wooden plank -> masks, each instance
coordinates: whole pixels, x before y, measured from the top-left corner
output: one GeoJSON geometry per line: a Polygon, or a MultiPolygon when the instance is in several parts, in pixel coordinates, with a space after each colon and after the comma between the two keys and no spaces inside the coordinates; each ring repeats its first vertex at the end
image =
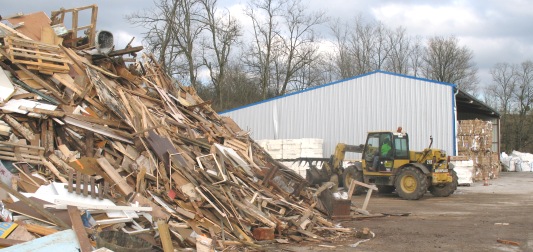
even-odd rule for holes
{"type": "Polygon", "coordinates": [[[55,69],[59,71],[63,71],[68,70],[65,64],[69,62],[61,58],[60,56],[53,53],[48,53],[31,50],[22,49],[18,48],[10,48],[8,53],[13,56],[22,57],[30,59],[40,60],[36,62],[32,60],[27,60],[15,59],[14,63],[22,63],[28,65],[36,65],[40,67],[45,67],[55,69]],[[51,63],[44,63],[41,61],[46,61],[51,63]],[[57,62],[59,64],[53,64],[57,62]]]}
{"type": "Polygon", "coordinates": [[[168,225],[166,221],[164,220],[157,220],[157,225],[162,245],[163,249],[164,252],[173,252],[174,248],[172,242],[168,225]]]}
{"type": "Polygon", "coordinates": [[[59,158],[56,154],[50,154],[48,157],[49,160],[53,162],[52,163],[56,165],[60,168],[66,173],[70,170],[76,170],[73,168],[68,164],[64,161],[59,158]]]}
{"type": "Polygon", "coordinates": [[[46,207],[57,209],[63,209],[67,206],[75,206],[80,209],[87,210],[100,210],[121,211],[139,211],[148,212],[153,210],[152,207],[141,207],[129,206],[107,205],[96,205],[88,204],[81,202],[68,200],[56,199],[54,202],[55,205],[51,204],[45,204],[46,207]]]}
{"type": "Polygon", "coordinates": [[[80,121],[91,123],[94,123],[100,125],[107,125],[107,126],[116,128],[121,129],[131,130],[131,126],[130,128],[129,126],[124,124],[124,122],[116,120],[109,120],[93,116],[85,115],[67,114],[66,116],[75,120],[80,121]]]}
{"type": "Polygon", "coordinates": [[[275,228],[277,224],[265,216],[265,214],[259,210],[253,205],[247,201],[244,201],[244,203],[239,202],[241,201],[235,200],[237,201],[232,202],[241,210],[245,212],[252,217],[256,219],[270,227],[275,228]]]}
{"type": "Polygon", "coordinates": [[[86,231],[81,219],[80,212],[77,207],[68,205],[67,209],[72,223],[72,228],[75,232],[77,238],[80,245],[80,251],[83,252],[88,252],[92,251],[92,246],[90,242],[86,231]]]}
{"type": "Polygon", "coordinates": [[[368,190],[363,204],[362,209],[365,210],[366,210],[367,207],[371,196],[373,190],[368,190]]]}
{"type": "Polygon", "coordinates": [[[350,200],[353,195],[354,189],[355,189],[356,183],[354,181],[356,180],[352,180],[349,186],[348,195],[348,200],[349,198],[350,200]]]}
{"type": "Polygon", "coordinates": [[[14,71],[16,72],[16,76],[18,76],[18,79],[26,84],[32,88],[37,89],[43,89],[44,87],[39,84],[39,82],[33,79],[23,71],[21,70],[17,70],[19,71],[14,71]]]}
{"type": "Polygon", "coordinates": [[[37,163],[41,164],[41,157],[37,155],[33,155],[25,154],[15,151],[14,152],[10,152],[0,151],[0,156],[5,157],[10,157],[15,159],[9,159],[12,160],[22,162],[37,163]]]}
{"type": "Polygon", "coordinates": [[[136,180],[136,192],[141,192],[145,190],[146,184],[145,180],[146,168],[145,166],[141,166],[137,175],[136,180]]]}
{"type": "MultiPolygon", "coordinates": [[[[67,74],[57,73],[53,75],[52,76],[52,80],[53,79],[64,85],[66,87],[70,89],[79,96],[83,95],[83,90],[81,90],[81,87],[74,83],[74,80],[67,74]]],[[[88,96],[84,96],[86,97],[79,97],[84,99],[99,110],[102,111],[107,111],[106,107],[96,100],[88,96]]]]}
{"type": "Polygon", "coordinates": [[[45,227],[40,225],[34,224],[26,224],[24,225],[29,232],[35,233],[41,235],[49,235],[58,232],[58,230],[50,228],[45,227]]]}
{"type": "MultiPolygon", "coordinates": [[[[60,91],[43,79],[29,70],[24,66],[20,64],[16,64],[14,65],[18,68],[34,81],[35,81],[40,85],[52,93],[53,96],[64,104],[70,104],[68,103],[70,102],[65,99],[60,91]]],[[[4,51],[0,49],[0,52],[4,51]]],[[[21,78],[21,75],[17,77],[21,78]]]]}
{"type": "Polygon", "coordinates": [[[133,192],[134,190],[126,181],[109,162],[105,157],[103,157],[98,159],[97,158],[97,162],[118,187],[119,189],[125,196],[133,192]]]}
{"type": "Polygon", "coordinates": [[[15,34],[20,37],[25,39],[32,40],[32,38],[31,38],[20,32],[19,32],[5,24],[1,22],[0,23],[0,28],[9,32],[10,33],[15,34]]]}
{"type": "Polygon", "coordinates": [[[377,191],[378,189],[375,185],[371,185],[355,180],[353,180],[351,181],[357,185],[365,187],[370,189],[375,190],[377,191]]]}
{"type": "Polygon", "coordinates": [[[151,213],[154,218],[164,219],[166,220],[170,218],[170,215],[163,210],[164,209],[153,202],[153,201],[143,196],[139,193],[135,193],[131,198],[132,203],[133,202],[137,201],[141,205],[147,205],[151,207],[153,209],[151,213]]]}
{"type": "Polygon", "coordinates": [[[16,130],[27,140],[31,142],[31,141],[35,139],[35,134],[29,129],[25,127],[12,117],[9,115],[5,114],[3,118],[4,121],[16,130]]]}
{"type": "Polygon", "coordinates": [[[73,191],[73,183],[74,181],[73,176],[74,172],[73,170],[69,170],[68,173],[68,189],[67,189],[69,193],[72,193],[73,191]]]}
{"type": "Polygon", "coordinates": [[[0,238],[0,247],[7,247],[22,243],[27,242],[22,240],[8,239],[4,238],[0,238]]]}
{"type": "Polygon", "coordinates": [[[130,144],[134,144],[134,142],[132,141],[130,136],[127,137],[123,135],[127,134],[127,133],[116,130],[96,124],[92,123],[89,123],[77,120],[69,117],[66,117],[62,120],[66,123],[77,127],[88,130],[119,140],[130,144]]]}
{"type": "Polygon", "coordinates": [[[75,153],[71,152],[66,145],[62,144],[57,146],[58,150],[65,156],[66,160],[66,162],[74,162],[72,161],[76,160],[75,153]]]}
{"type": "Polygon", "coordinates": [[[41,42],[54,45],[60,45],[63,40],[64,39],[58,36],[57,36],[54,30],[51,26],[47,25],[49,26],[43,26],[41,30],[41,42]]]}
{"type": "Polygon", "coordinates": [[[88,196],[89,182],[89,176],[85,174],[82,175],[83,179],[83,196],[87,197],[88,196]]]}
{"type": "Polygon", "coordinates": [[[76,186],[75,191],[76,189],[76,194],[78,194],[78,196],[81,192],[82,183],[83,177],[81,173],[82,172],[78,170],[76,173],[76,186]]]}
{"type": "Polygon", "coordinates": [[[2,181],[0,181],[0,187],[13,195],[28,206],[47,219],[51,221],[57,225],[62,228],[68,229],[70,227],[67,224],[56,216],[52,214],[45,209],[43,207],[32,200],[29,199],[17,191],[13,189],[2,181]]]}
{"type": "MultiPolygon", "coordinates": [[[[63,183],[68,183],[68,182],[57,169],[54,165],[43,157],[41,157],[41,160],[44,165],[63,183]]],[[[70,176],[70,174],[68,175],[70,176]]],[[[70,179],[70,177],[68,178],[70,179]]]]}
{"type": "Polygon", "coordinates": [[[19,147],[20,147],[19,150],[26,153],[31,154],[39,155],[39,154],[44,152],[45,149],[43,147],[18,143],[0,141],[0,149],[7,151],[14,151],[14,148],[19,147]]]}
{"type": "Polygon", "coordinates": [[[508,240],[498,239],[497,238],[497,242],[500,243],[510,245],[516,246],[520,246],[520,243],[518,242],[508,240]]]}

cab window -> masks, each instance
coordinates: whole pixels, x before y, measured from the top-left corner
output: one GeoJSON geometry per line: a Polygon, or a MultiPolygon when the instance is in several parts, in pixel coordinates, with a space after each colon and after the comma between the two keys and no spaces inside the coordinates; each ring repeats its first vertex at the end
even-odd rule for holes
{"type": "Polygon", "coordinates": [[[402,137],[396,136],[395,135],[394,140],[395,158],[402,159],[408,159],[409,157],[408,142],[407,137],[402,137]]]}

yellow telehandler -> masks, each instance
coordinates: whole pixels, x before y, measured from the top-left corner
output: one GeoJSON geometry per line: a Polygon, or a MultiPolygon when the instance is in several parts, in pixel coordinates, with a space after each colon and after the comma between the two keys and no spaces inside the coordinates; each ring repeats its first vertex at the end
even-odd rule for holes
{"type": "MultiPolygon", "coordinates": [[[[402,199],[415,200],[422,198],[428,189],[432,195],[439,197],[446,197],[454,193],[457,188],[458,180],[456,173],[453,169],[444,150],[432,149],[433,138],[430,137],[430,146],[422,151],[410,151],[408,134],[401,132],[401,127],[395,132],[390,131],[378,132],[369,132],[365,144],[357,146],[340,143],[336,146],[335,152],[330,159],[323,163],[322,168],[318,169],[313,161],[325,161],[316,159],[304,159],[311,164],[306,174],[306,179],[312,186],[328,181],[334,182],[340,186],[349,186],[352,179],[369,184],[375,184],[381,193],[390,193],[395,190],[402,199]],[[362,160],[344,168],[343,163],[346,152],[353,152],[362,153],[362,160]],[[382,147],[385,142],[390,142],[389,149],[386,154],[382,152],[382,147]]],[[[356,187],[355,194],[361,193],[364,188],[356,187]]]]}

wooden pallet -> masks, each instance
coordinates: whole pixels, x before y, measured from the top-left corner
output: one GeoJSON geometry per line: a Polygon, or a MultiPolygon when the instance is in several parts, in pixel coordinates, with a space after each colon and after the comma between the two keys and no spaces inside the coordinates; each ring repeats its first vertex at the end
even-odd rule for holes
{"type": "Polygon", "coordinates": [[[50,75],[54,73],[68,73],[70,69],[68,65],[70,61],[62,51],[59,46],[18,38],[13,36],[10,36],[5,39],[6,51],[10,60],[14,63],[18,63],[26,65],[28,69],[37,70],[42,73],[50,75]]]}

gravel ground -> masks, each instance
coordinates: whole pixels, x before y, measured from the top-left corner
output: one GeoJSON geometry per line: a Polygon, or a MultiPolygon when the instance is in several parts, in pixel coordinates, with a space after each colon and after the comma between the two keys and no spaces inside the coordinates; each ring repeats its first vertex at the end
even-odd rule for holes
{"type": "MultiPolygon", "coordinates": [[[[293,242],[283,245],[276,244],[265,247],[266,251],[450,251],[533,251],[533,172],[508,172],[501,174],[499,178],[491,180],[486,186],[481,182],[475,183],[470,186],[460,186],[452,196],[443,198],[433,197],[428,192],[423,199],[412,201],[402,200],[396,194],[382,195],[372,195],[368,208],[371,214],[383,213],[396,214],[409,213],[409,216],[392,216],[340,222],[342,226],[359,230],[367,227],[375,234],[375,238],[358,244],[356,248],[351,247],[356,243],[364,240],[355,237],[353,233],[344,234],[334,238],[332,242],[307,242],[297,243],[293,242]],[[518,246],[498,242],[498,240],[506,240],[518,243],[518,246]]],[[[351,204],[360,206],[364,200],[364,196],[354,196],[351,204]]],[[[325,232],[323,236],[329,235],[325,232]]]]}

